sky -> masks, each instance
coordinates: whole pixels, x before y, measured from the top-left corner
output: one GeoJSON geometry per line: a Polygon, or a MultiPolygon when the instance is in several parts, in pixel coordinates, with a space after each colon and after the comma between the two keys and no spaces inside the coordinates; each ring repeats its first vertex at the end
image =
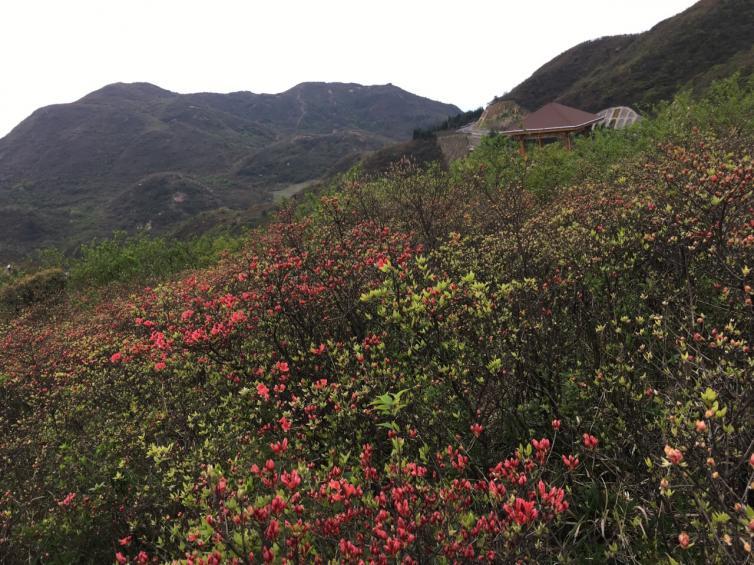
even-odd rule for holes
{"type": "Polygon", "coordinates": [[[146,81],[176,92],[229,92],[242,90],[276,94],[304,81],[330,81],[375,84],[392,83],[414,93],[456,105],[465,110],[473,109],[508,91],[556,55],[581,42],[607,35],[640,32],[694,4],[694,0],[319,0],[126,0],[0,0],[0,138],[36,109],[50,104],[71,102],[109,83],[146,81]]]}

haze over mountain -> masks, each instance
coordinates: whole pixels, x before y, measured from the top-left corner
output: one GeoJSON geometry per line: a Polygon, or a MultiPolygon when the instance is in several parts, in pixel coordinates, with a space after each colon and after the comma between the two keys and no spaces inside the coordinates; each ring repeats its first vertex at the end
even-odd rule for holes
{"type": "Polygon", "coordinates": [[[108,235],[113,229],[146,226],[160,232],[198,214],[225,207],[258,213],[271,205],[274,190],[309,181],[348,167],[361,153],[409,138],[414,128],[433,124],[460,111],[457,107],[416,96],[393,85],[367,86],[339,83],[302,83],[280,94],[255,94],[250,92],[177,94],[147,83],[117,84],[92,92],[76,102],[40,108],[0,141],[0,257],[13,257],[42,245],[66,243],[72,245],[96,236],[108,235]]]}
{"type": "Polygon", "coordinates": [[[682,87],[689,86],[698,88],[738,71],[745,75],[751,74],[754,67],[754,4],[749,0],[702,0],[685,11],[659,23],[645,33],[605,37],[577,45],[548,62],[503,97],[515,101],[528,110],[534,110],[550,101],[556,101],[590,111],[597,111],[613,105],[634,105],[645,107],[670,98],[682,87]]]}

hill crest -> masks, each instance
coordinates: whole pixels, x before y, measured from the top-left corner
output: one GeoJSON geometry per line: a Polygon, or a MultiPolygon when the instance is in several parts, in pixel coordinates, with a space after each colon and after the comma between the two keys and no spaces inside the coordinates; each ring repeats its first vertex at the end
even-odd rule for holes
{"type": "Polygon", "coordinates": [[[630,105],[645,107],[670,98],[681,88],[688,86],[699,89],[738,70],[746,76],[754,71],[754,43],[751,31],[754,27],[754,12],[750,0],[701,0],[686,10],[657,24],[646,32],[629,35],[607,36],[581,43],[562,53],[538,69],[527,79],[501,98],[515,101],[527,110],[535,110],[546,103],[554,101],[593,112],[615,105],[630,105]]]}
{"type": "Polygon", "coordinates": [[[195,210],[215,206],[254,214],[273,205],[273,192],[289,185],[318,179],[350,165],[360,153],[409,139],[415,127],[427,127],[459,112],[458,107],[417,96],[391,84],[368,86],[352,83],[305,82],[278,94],[257,94],[252,92],[179,94],[145,82],[109,84],[73,102],[41,107],[0,140],[0,213],[16,219],[0,227],[0,258],[15,258],[35,247],[62,243],[73,246],[94,236],[108,235],[112,229],[152,225],[159,232],[175,227],[168,218],[191,219],[195,210]],[[170,203],[170,210],[151,206],[149,199],[135,197],[140,183],[145,181],[154,190],[169,190],[179,185],[205,187],[187,194],[213,194],[195,205],[185,194],[176,202],[170,194],[161,194],[153,201],[170,203]],[[122,201],[142,204],[126,216],[122,214],[122,201]],[[172,178],[179,174],[182,182],[153,183],[154,178],[172,178]]]}

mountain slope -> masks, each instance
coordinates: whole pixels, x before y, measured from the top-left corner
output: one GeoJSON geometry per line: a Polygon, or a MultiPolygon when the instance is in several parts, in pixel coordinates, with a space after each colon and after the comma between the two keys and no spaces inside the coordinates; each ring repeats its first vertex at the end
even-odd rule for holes
{"type": "Polygon", "coordinates": [[[640,34],[605,37],[575,46],[544,65],[529,78],[503,97],[517,102],[531,111],[550,101],[556,101],[591,111],[597,111],[613,105],[627,104],[642,107],[670,98],[680,88],[687,85],[697,87],[707,85],[710,80],[731,74],[737,70],[748,76],[754,68],[754,7],[751,0],[702,0],[689,9],[658,24],[648,31],[640,34]]]}
{"type": "Polygon", "coordinates": [[[15,257],[37,246],[62,243],[72,245],[117,228],[132,229],[140,225],[163,231],[199,212],[224,207],[258,210],[273,203],[270,192],[282,185],[316,179],[354,161],[356,154],[410,138],[414,128],[431,125],[458,112],[458,108],[414,95],[392,85],[368,86],[340,83],[302,83],[281,94],[255,94],[251,92],[178,94],[147,83],[117,84],[100,89],[71,104],[55,105],[39,109],[0,141],[0,215],[13,219],[0,225],[0,259],[15,257]]]}

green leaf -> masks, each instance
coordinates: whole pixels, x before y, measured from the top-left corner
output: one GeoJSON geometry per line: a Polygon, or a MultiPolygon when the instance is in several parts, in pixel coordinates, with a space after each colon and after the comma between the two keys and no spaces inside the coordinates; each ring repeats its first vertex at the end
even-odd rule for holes
{"type": "Polygon", "coordinates": [[[717,393],[708,387],[705,391],[701,396],[702,399],[708,407],[711,407],[717,398],[717,393]]]}

